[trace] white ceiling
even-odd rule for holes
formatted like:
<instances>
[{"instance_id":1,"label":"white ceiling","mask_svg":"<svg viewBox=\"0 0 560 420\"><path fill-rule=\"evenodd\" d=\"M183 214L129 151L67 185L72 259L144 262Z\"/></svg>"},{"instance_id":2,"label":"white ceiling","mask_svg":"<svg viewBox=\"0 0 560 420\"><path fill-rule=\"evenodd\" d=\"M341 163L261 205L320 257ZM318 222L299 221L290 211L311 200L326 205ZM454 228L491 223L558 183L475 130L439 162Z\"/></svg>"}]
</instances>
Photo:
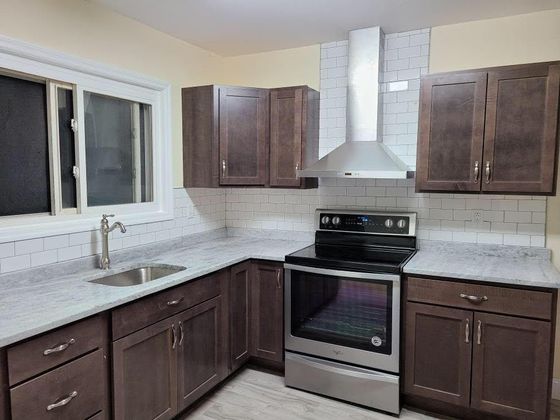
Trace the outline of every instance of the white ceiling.
<instances>
[{"instance_id":1,"label":"white ceiling","mask_svg":"<svg viewBox=\"0 0 560 420\"><path fill-rule=\"evenodd\" d=\"M185 41L224 56L229 56L296 47L329 41L346 39L348 30L379 25L387 33L409 30L454 23L519 14L542 10L560 8L560 0L89 0L108 7L118 12Z\"/></svg>"}]
</instances>

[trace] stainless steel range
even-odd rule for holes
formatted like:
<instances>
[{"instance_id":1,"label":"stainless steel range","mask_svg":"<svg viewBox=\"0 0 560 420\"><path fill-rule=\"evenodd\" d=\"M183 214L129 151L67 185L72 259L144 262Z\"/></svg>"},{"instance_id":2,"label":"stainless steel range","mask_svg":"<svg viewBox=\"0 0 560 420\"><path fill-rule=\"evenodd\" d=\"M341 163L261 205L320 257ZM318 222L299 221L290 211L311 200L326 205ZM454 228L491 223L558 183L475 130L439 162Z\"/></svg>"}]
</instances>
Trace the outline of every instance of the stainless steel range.
<instances>
[{"instance_id":1,"label":"stainless steel range","mask_svg":"<svg viewBox=\"0 0 560 420\"><path fill-rule=\"evenodd\" d=\"M285 331L286 385L394 413L400 412L399 389L400 285L402 266L416 253L416 215L412 213L388 213L342 210L317 210L315 244L286 256L285 271Z\"/></svg>"}]
</instances>

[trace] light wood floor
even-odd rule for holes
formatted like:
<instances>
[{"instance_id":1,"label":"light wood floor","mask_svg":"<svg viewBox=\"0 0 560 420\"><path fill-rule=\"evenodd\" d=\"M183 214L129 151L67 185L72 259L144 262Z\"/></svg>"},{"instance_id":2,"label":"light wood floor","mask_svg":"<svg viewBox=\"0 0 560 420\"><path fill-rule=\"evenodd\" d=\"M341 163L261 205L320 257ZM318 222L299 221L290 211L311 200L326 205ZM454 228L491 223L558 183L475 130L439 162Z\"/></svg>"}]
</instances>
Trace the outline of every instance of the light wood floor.
<instances>
[{"instance_id":1,"label":"light wood floor","mask_svg":"<svg viewBox=\"0 0 560 420\"><path fill-rule=\"evenodd\" d=\"M297 419L316 420L338 420L342 419L359 420L395 420L396 417L293 389L284 386L283 377L269 373L247 368L238 374L224 385L207 397L182 418L190 420L293 420ZM435 418L428 415L403 409L399 418L405 420L426 420ZM551 420L560 420L560 401L555 400L552 405Z\"/></svg>"}]
</instances>

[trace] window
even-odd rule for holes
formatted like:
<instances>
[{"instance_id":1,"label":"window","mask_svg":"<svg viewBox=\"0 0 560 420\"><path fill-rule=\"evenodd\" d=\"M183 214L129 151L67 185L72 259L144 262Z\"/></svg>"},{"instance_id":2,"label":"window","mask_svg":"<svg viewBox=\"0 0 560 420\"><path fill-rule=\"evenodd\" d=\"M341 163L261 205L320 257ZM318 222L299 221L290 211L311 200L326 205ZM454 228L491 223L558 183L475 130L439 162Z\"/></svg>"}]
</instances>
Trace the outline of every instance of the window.
<instances>
[{"instance_id":1,"label":"window","mask_svg":"<svg viewBox=\"0 0 560 420\"><path fill-rule=\"evenodd\" d=\"M172 197L170 157L169 85L158 81L117 71L40 48L0 37L0 241L13 240L97 228L102 213L116 213L121 220L133 224L172 219Z\"/></svg>"},{"instance_id":2,"label":"window","mask_svg":"<svg viewBox=\"0 0 560 420\"><path fill-rule=\"evenodd\" d=\"M134 203L151 201L151 107L148 105L89 92L84 92L85 114L85 130L88 206Z\"/></svg>"}]
</instances>

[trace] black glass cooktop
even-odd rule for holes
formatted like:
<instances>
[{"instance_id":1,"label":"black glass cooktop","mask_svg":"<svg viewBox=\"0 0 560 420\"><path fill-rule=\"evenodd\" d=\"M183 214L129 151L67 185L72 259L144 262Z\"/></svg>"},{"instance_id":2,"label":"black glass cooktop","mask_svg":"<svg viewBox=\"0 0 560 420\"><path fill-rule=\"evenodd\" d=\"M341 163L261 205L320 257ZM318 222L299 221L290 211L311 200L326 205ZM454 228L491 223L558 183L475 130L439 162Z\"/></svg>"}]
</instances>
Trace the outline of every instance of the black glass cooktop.
<instances>
[{"instance_id":1,"label":"black glass cooktop","mask_svg":"<svg viewBox=\"0 0 560 420\"><path fill-rule=\"evenodd\" d=\"M286 263L292 264L334 269L368 272L373 272L397 274L401 273L403 265L413 256L416 251L414 248L380 246L378 245L361 245L323 244L315 243L315 244L302 249L286 256L285 259Z\"/></svg>"}]
</instances>

